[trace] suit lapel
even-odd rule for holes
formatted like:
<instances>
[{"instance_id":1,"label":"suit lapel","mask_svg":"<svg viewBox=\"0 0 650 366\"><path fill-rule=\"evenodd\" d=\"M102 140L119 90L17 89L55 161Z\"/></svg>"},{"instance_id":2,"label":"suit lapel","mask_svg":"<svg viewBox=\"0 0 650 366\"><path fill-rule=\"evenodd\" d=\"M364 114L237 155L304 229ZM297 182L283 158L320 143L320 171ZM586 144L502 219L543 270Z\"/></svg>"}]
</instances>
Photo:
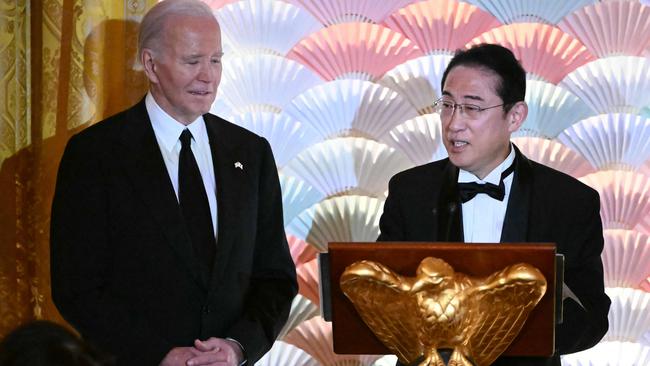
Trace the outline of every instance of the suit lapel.
<instances>
[{"instance_id":1,"label":"suit lapel","mask_svg":"<svg viewBox=\"0 0 650 366\"><path fill-rule=\"evenodd\" d=\"M143 100L126 112L126 119L121 138L123 149L117 149L116 154L121 156L127 175L132 183L137 194L143 201L169 244L179 257L199 286L204 287L200 277L198 262L194 256L191 244L169 176L165 165Z\"/></svg>"},{"instance_id":2,"label":"suit lapel","mask_svg":"<svg viewBox=\"0 0 650 366\"><path fill-rule=\"evenodd\" d=\"M462 227L462 222L461 203L460 203L457 185L458 174L459 169L448 161L442 173L442 177L441 186L436 207L437 219L437 241L462 242L464 239Z\"/></svg>"},{"instance_id":3,"label":"suit lapel","mask_svg":"<svg viewBox=\"0 0 650 366\"><path fill-rule=\"evenodd\" d=\"M519 150L513 143L516 155L515 160L515 171L506 212L503 225L501 238L500 242L522 242L527 240L532 184L533 179L531 163Z\"/></svg>"},{"instance_id":4,"label":"suit lapel","mask_svg":"<svg viewBox=\"0 0 650 366\"><path fill-rule=\"evenodd\" d=\"M210 288L216 288L215 284L222 278L229 259L231 250L236 240L237 227L241 226L237 219L241 209L239 204L243 185L241 177L245 173L246 157L241 151L241 147L237 146L231 139L226 138L227 133L224 133L224 123L214 116L207 113L204 117L210 144L214 168L216 185L218 226L217 241L217 252L212 271L211 284ZM238 161L242 164L242 169L235 166Z\"/></svg>"}]
</instances>

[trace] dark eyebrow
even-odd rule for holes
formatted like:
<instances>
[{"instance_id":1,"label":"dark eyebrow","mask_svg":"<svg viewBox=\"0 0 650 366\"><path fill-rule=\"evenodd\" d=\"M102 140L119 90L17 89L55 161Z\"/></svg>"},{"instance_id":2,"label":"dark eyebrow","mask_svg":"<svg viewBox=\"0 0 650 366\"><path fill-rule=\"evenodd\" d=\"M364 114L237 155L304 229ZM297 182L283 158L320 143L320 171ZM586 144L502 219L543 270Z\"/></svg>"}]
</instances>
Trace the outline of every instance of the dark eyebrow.
<instances>
[{"instance_id":1,"label":"dark eyebrow","mask_svg":"<svg viewBox=\"0 0 650 366\"><path fill-rule=\"evenodd\" d=\"M466 99L469 99L479 101L484 101L484 99L479 96L471 95L467 95L463 97Z\"/></svg>"},{"instance_id":2,"label":"dark eyebrow","mask_svg":"<svg viewBox=\"0 0 650 366\"><path fill-rule=\"evenodd\" d=\"M483 101L485 100L481 97L476 95L466 95L462 97L464 98L462 99L468 99L476 101ZM454 98L453 94L447 91L443 91L442 94L444 96L448 96L452 98Z\"/></svg>"}]
</instances>

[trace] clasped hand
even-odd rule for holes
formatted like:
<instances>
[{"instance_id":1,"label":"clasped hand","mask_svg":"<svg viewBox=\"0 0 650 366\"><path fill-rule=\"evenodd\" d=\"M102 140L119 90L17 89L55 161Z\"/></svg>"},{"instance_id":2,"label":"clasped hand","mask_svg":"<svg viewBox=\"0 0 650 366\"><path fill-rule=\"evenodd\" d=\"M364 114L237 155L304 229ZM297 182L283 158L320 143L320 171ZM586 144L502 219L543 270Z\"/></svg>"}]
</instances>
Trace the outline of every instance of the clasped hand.
<instances>
[{"instance_id":1,"label":"clasped hand","mask_svg":"<svg viewBox=\"0 0 650 366\"><path fill-rule=\"evenodd\" d=\"M193 347L177 347L169 351L159 366L239 366L243 360L243 356L241 348L236 342L226 339L212 337L204 341L196 339Z\"/></svg>"}]
</instances>

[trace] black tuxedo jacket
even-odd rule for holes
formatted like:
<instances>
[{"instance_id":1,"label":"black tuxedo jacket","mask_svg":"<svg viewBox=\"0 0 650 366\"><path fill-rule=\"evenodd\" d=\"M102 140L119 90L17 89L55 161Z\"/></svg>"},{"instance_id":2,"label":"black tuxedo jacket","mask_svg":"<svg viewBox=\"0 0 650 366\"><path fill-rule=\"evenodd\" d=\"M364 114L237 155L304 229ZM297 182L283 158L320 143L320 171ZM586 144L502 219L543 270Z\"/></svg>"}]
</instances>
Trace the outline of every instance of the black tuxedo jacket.
<instances>
[{"instance_id":1,"label":"black tuxedo jacket","mask_svg":"<svg viewBox=\"0 0 650 366\"><path fill-rule=\"evenodd\" d=\"M599 213L599 198L597 192L574 178L528 159L514 146L516 152L514 176L502 231L501 242L552 242L557 244L557 252L565 255L565 282L580 300L584 308L571 299L564 300L564 322L556 328L556 355L550 359L534 358L500 358L494 365L560 365L559 354L573 353L594 346L608 330L608 313L610 301L604 292L603 268L600 256L603 248L602 224ZM394 176L389 183L389 193L380 222L380 241L463 241L462 218L462 209L457 189L458 168L445 159L404 171Z\"/></svg>"},{"instance_id":2,"label":"black tuxedo jacket","mask_svg":"<svg viewBox=\"0 0 650 366\"><path fill-rule=\"evenodd\" d=\"M283 227L281 193L275 164L269 144L265 139L210 114L204 116L211 148L217 187L218 221L217 251L211 278L200 272L171 182L161 155L143 100L132 108L88 128L70 139L60 165L52 210L51 231L51 267L53 299L61 313L85 338L118 357L118 365L157 365L172 347L191 346L194 340L212 337L230 337L242 343L251 365L268 350L287 319L292 299L297 292L295 267L290 256ZM243 169L235 168L235 162L241 162Z\"/></svg>"}]
</instances>

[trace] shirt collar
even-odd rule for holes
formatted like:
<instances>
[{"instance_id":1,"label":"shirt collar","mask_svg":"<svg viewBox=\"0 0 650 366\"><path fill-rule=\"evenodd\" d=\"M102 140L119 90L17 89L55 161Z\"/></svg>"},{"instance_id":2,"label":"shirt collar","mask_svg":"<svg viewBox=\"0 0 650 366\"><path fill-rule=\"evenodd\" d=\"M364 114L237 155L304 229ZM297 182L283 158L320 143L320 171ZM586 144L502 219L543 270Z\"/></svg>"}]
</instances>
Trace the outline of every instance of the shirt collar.
<instances>
[{"instance_id":1,"label":"shirt collar","mask_svg":"<svg viewBox=\"0 0 650 366\"><path fill-rule=\"evenodd\" d=\"M148 92L145 99L145 104L155 133L162 147L171 152L179 140L180 135L184 129L188 128L197 142L205 142L207 139L207 133L203 116L200 116L194 121L187 126L179 122L172 117L159 106L150 92Z\"/></svg>"},{"instance_id":2,"label":"shirt collar","mask_svg":"<svg viewBox=\"0 0 650 366\"><path fill-rule=\"evenodd\" d=\"M503 162L496 167L482 180L473 174L463 169L459 169L459 173L458 180L459 183L476 182L481 183L491 183L497 185L499 185L501 179L501 175L503 171L507 169L513 162L515 158L515 152L511 143L510 145L510 153Z\"/></svg>"}]
</instances>

